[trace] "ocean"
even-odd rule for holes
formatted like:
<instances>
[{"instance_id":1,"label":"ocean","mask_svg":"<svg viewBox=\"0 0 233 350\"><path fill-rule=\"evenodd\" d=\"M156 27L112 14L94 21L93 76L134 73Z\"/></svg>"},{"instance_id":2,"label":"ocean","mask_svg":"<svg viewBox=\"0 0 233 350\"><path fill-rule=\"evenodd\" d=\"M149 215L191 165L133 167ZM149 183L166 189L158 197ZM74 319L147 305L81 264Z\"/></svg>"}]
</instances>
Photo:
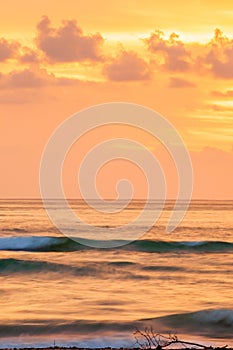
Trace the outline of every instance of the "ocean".
<instances>
[{"instance_id":1,"label":"ocean","mask_svg":"<svg viewBox=\"0 0 233 350\"><path fill-rule=\"evenodd\" d=\"M175 231L169 234L164 230L175 202L167 201L161 217L155 226L136 241L117 248L104 249L85 246L61 234L51 223L40 200L33 199L15 200L0 200L0 347L49 346L58 345L88 347L102 347L106 346L123 347L135 345L134 330L149 327L162 334L174 333L182 340L195 341L212 345L233 345L233 201L193 201L183 221ZM72 208L94 225L105 228L124 224L141 210L142 202L134 200L124 211L113 215L100 215L93 210L89 210L81 200L70 200Z\"/></svg>"}]
</instances>

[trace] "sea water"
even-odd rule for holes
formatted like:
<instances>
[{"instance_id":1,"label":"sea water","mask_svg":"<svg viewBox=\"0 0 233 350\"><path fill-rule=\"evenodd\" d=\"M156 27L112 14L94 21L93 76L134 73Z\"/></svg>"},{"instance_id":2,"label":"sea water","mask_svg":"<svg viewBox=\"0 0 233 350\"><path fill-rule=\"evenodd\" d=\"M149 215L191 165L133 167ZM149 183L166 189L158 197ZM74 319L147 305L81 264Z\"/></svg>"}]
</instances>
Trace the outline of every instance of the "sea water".
<instances>
[{"instance_id":1,"label":"sea water","mask_svg":"<svg viewBox=\"0 0 233 350\"><path fill-rule=\"evenodd\" d=\"M152 326L155 332L168 333L176 333L179 338L214 345L233 344L233 201L193 201L182 223L174 232L167 234L165 228L174 205L174 201L168 201L159 220L150 230L135 241L117 248L106 249L94 248L78 243L60 233L50 221L40 200L0 200L0 347L46 346L60 345L93 347L108 346L123 347L135 345L134 332L136 328L142 329ZM123 211L111 216L104 216L90 209L81 200L71 200L71 205L76 213L84 216L90 224L105 228L123 225L142 210L142 201L134 201Z\"/></svg>"}]
</instances>

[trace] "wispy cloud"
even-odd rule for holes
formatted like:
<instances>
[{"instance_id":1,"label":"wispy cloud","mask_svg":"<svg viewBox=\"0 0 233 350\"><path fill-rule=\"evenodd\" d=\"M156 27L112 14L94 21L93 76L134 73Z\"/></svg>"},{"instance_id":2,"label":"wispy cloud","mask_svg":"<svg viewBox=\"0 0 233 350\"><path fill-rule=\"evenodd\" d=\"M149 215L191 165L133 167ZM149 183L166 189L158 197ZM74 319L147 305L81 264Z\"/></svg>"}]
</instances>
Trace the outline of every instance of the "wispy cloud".
<instances>
[{"instance_id":1,"label":"wispy cloud","mask_svg":"<svg viewBox=\"0 0 233 350\"><path fill-rule=\"evenodd\" d=\"M170 78L169 87L176 88L192 88L197 86L194 83L184 79L176 77L172 77Z\"/></svg>"}]
</instances>

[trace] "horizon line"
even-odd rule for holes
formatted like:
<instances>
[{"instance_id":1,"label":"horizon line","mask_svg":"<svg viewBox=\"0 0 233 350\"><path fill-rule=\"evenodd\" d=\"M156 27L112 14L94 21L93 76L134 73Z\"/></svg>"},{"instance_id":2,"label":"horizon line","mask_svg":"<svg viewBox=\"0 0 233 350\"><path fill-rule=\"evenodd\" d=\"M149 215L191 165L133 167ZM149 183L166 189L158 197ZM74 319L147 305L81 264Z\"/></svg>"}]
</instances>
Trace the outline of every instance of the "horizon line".
<instances>
[{"instance_id":1,"label":"horizon line","mask_svg":"<svg viewBox=\"0 0 233 350\"><path fill-rule=\"evenodd\" d=\"M188 201L192 202L193 201L233 201L233 198L195 198L191 199L181 199L178 201ZM86 199L78 197L73 197L71 198L65 198L65 200L69 200L96 201L111 201L118 200L115 198L98 199L90 198L86 198ZM39 197L2 197L0 200L39 200L43 201L43 198ZM145 201L148 199L146 198L137 198L129 199L131 198L121 199L121 201ZM172 198L160 199L155 198L149 200L160 201L175 201L178 199L176 198ZM53 197L55 198L47 198L44 200L64 200L64 198L57 198Z\"/></svg>"}]
</instances>

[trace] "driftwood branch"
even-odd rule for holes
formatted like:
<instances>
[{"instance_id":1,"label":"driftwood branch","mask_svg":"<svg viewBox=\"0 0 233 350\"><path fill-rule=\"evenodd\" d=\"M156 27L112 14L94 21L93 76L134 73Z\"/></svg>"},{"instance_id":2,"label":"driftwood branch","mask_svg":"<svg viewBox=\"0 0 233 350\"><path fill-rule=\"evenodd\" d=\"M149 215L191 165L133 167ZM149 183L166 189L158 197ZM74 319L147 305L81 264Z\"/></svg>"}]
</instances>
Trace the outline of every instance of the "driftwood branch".
<instances>
[{"instance_id":1,"label":"driftwood branch","mask_svg":"<svg viewBox=\"0 0 233 350\"><path fill-rule=\"evenodd\" d=\"M173 334L163 335L159 333L155 333L152 327L147 327L142 331L138 329L134 332L134 336L136 341L136 345L141 349L146 350L151 349L155 349L160 350L168 347L171 345L175 344L179 344L185 346L186 348L191 347L199 348L204 349L214 349L214 348L210 346L206 346L198 343L181 340L179 340L176 334ZM224 346L217 349L226 349L227 345Z\"/></svg>"}]
</instances>

